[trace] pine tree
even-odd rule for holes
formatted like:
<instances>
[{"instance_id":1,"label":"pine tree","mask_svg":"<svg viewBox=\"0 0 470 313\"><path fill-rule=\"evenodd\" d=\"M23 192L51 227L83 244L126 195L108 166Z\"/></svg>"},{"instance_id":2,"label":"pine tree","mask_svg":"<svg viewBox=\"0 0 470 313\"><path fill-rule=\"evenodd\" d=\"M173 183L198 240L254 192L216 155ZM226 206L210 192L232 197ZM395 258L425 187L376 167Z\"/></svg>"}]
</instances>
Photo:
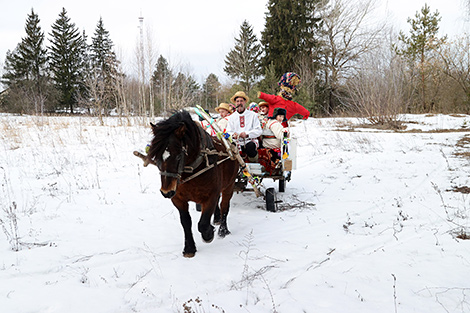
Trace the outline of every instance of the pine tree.
<instances>
[{"instance_id":1,"label":"pine tree","mask_svg":"<svg viewBox=\"0 0 470 313\"><path fill-rule=\"evenodd\" d=\"M60 104L70 109L70 113L74 113L74 107L77 103L77 94L80 83L80 74L82 62L82 58L80 54L82 50L83 40L75 24L71 23L70 19L67 15L65 8L63 8L58 18L52 26L50 53L50 68L53 74L53 79L60 94Z\"/></svg>"},{"instance_id":2,"label":"pine tree","mask_svg":"<svg viewBox=\"0 0 470 313\"><path fill-rule=\"evenodd\" d=\"M20 99L23 103L32 102L35 112L44 111L44 102L46 97L45 92L47 81L47 51L44 46L44 33L39 25L40 20L37 14L36 15L33 8L27 18L25 28L26 35L18 45L16 49L12 52L7 53L5 65L5 73L2 81L10 88L16 89L20 88L26 99ZM28 111L29 109L22 107ZM19 93L19 90L14 91Z\"/></svg>"},{"instance_id":3,"label":"pine tree","mask_svg":"<svg viewBox=\"0 0 470 313\"><path fill-rule=\"evenodd\" d=\"M320 19L315 16L317 6L322 0L302 0L298 1L284 0L268 0L268 12L266 16L265 28L262 32L261 42L263 46L265 53L263 60L263 66L266 70L272 62L277 77L281 77L283 73L296 70L300 59L308 59L313 60L313 53L317 46L317 42L314 36L320 25Z\"/></svg>"},{"instance_id":4,"label":"pine tree","mask_svg":"<svg viewBox=\"0 0 470 313\"><path fill-rule=\"evenodd\" d=\"M83 108L87 108L89 105L89 99L91 98L91 94L89 88L89 82L92 81L92 68L90 56L90 46L87 42L88 38L84 30L82 33L82 43L79 56L80 58L79 63L80 63L79 67L82 69L79 74L78 95L78 105Z\"/></svg>"},{"instance_id":5,"label":"pine tree","mask_svg":"<svg viewBox=\"0 0 470 313\"><path fill-rule=\"evenodd\" d=\"M99 91L95 96L95 102L100 114L103 109L107 110L117 105L116 104L115 88L118 71L118 62L115 54L113 50L114 44L110 38L110 34L104 27L102 18L100 18L97 24L90 49L90 58L95 87Z\"/></svg>"},{"instance_id":6,"label":"pine tree","mask_svg":"<svg viewBox=\"0 0 470 313\"><path fill-rule=\"evenodd\" d=\"M235 47L228 54L225 59L225 65L224 70L231 78L236 79L243 88L246 93L249 93L256 81L261 75L261 55L262 53L261 46L258 42L256 35L254 35L252 26L245 20L241 26L239 36L239 38L235 38Z\"/></svg>"},{"instance_id":7,"label":"pine tree","mask_svg":"<svg viewBox=\"0 0 470 313\"><path fill-rule=\"evenodd\" d=\"M427 111L432 108L432 101L428 101L427 88L427 81L432 73L432 60L440 46L447 40L446 36L438 39L439 23L441 20L438 10L432 14L429 6L426 4L420 11L415 13L415 19L408 18L407 22L411 25L410 36L406 36L403 32L400 32L398 40L404 44L403 48L396 47L397 54L405 57L408 61L412 69L416 69L419 74L419 91L420 105L422 110Z\"/></svg>"},{"instance_id":8,"label":"pine tree","mask_svg":"<svg viewBox=\"0 0 470 313\"><path fill-rule=\"evenodd\" d=\"M170 91L172 83L172 78L173 74L166 59L161 55L160 55L155 66L155 70L152 76L152 83L154 84L157 104L162 110L167 110L168 97L170 97Z\"/></svg>"}]
</instances>

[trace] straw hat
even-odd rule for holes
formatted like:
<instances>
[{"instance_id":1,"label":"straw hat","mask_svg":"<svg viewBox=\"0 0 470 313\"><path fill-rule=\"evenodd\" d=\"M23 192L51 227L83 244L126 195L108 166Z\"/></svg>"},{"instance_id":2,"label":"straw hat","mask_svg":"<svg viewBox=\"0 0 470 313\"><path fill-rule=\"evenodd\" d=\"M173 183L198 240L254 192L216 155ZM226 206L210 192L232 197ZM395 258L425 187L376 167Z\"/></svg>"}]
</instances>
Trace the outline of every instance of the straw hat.
<instances>
[{"instance_id":1,"label":"straw hat","mask_svg":"<svg viewBox=\"0 0 470 313\"><path fill-rule=\"evenodd\" d=\"M221 109L224 109L228 111L230 113L234 112L233 111L232 108L229 104L225 103L221 103L218 107L215 108L215 111L219 113L220 108Z\"/></svg>"},{"instance_id":2,"label":"straw hat","mask_svg":"<svg viewBox=\"0 0 470 313\"><path fill-rule=\"evenodd\" d=\"M269 103L267 102L260 102L258 105L259 107L264 106L268 106L269 108Z\"/></svg>"},{"instance_id":3,"label":"straw hat","mask_svg":"<svg viewBox=\"0 0 470 313\"><path fill-rule=\"evenodd\" d=\"M236 98L240 97L245 99L246 102L249 102L249 97L242 91L238 91L230 98L232 99L230 99L232 103L235 103Z\"/></svg>"}]
</instances>

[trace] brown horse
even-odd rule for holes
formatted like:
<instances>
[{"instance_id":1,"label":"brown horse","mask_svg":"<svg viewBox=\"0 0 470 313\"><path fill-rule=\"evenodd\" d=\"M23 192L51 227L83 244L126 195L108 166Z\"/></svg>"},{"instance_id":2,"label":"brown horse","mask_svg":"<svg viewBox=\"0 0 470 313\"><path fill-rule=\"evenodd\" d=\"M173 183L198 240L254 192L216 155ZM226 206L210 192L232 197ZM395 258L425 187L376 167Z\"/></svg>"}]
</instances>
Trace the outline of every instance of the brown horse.
<instances>
[{"instance_id":1,"label":"brown horse","mask_svg":"<svg viewBox=\"0 0 470 313\"><path fill-rule=\"evenodd\" d=\"M214 227L211 223L211 218L214 214L214 223L220 222L218 234L222 237L230 233L227 227L227 218L230 203L233 193L235 181L239 167L237 161L230 159L225 152L225 148L218 139L214 139L193 121L189 113L185 111L177 111L170 118L161 121L155 125L151 123L153 136L146 159L159 167L161 178L161 192L164 197L170 199L179 212L185 240L183 253L184 257L193 257L196 252L196 247L191 230L192 224L188 202L193 201L201 205L202 209L198 227L204 241L211 242L214 237ZM217 205L221 194L220 211Z\"/></svg>"}]
</instances>

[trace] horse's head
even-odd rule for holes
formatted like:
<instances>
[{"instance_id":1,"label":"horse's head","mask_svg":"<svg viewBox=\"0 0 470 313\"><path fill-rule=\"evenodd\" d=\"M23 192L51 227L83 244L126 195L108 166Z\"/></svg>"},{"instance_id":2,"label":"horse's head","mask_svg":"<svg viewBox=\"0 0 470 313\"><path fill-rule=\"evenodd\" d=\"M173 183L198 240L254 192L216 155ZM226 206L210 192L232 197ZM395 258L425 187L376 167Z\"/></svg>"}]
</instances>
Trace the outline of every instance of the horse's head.
<instances>
[{"instance_id":1,"label":"horse's head","mask_svg":"<svg viewBox=\"0 0 470 313\"><path fill-rule=\"evenodd\" d=\"M194 159L193 155L200 151L196 151L199 146L198 126L193 122L189 113L183 111L175 113L173 116L156 124L151 124L154 137L151 143L148 155L149 158L155 161L160 171L161 177L161 192L164 197L171 198L175 195L184 170L184 166Z\"/></svg>"}]
</instances>

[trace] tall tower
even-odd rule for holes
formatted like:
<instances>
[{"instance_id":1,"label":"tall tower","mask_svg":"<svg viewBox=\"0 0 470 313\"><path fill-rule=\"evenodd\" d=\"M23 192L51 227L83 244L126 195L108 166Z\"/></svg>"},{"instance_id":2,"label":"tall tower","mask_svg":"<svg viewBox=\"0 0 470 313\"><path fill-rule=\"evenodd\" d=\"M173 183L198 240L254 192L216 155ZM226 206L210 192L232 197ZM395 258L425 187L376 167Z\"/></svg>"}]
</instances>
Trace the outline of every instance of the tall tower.
<instances>
[{"instance_id":1,"label":"tall tower","mask_svg":"<svg viewBox=\"0 0 470 313\"><path fill-rule=\"evenodd\" d=\"M144 53L143 30L143 22L144 18L142 15L142 11L140 14L139 21L139 25L140 39L138 55L138 64L140 80L140 84L141 104L141 113L143 117L146 116L146 110L147 112L145 97L145 60Z\"/></svg>"}]
</instances>

